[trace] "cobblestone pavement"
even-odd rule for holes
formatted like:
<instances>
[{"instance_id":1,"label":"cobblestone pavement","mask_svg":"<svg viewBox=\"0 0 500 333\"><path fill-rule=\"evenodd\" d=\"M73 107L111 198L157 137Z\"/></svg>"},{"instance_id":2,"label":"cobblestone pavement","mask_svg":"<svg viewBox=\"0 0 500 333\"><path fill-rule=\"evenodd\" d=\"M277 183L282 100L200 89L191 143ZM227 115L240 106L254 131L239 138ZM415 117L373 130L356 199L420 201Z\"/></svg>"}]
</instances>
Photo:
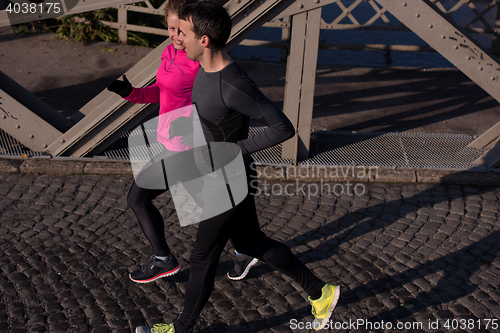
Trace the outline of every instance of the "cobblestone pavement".
<instances>
[{"instance_id":1,"label":"cobblestone pavement","mask_svg":"<svg viewBox=\"0 0 500 333\"><path fill-rule=\"evenodd\" d=\"M343 293L332 319L339 331L368 332L370 325L354 326L357 320L370 321L374 332L404 332L489 331L500 325L499 258L499 189L473 186L365 183L365 195L326 195L309 197L304 195L280 196L275 187L274 195L258 195L257 202L261 225L269 235L286 243L313 271L327 282L341 285ZM156 202L165 218L168 243L183 267L178 275L148 284L137 284L128 279L128 272L148 260L151 252L126 199L132 176L64 176L12 174L2 173L0 179L0 332L129 332L138 325L172 321L180 311L188 274L189 256L197 226L180 228L169 194L161 195ZM313 319L305 295L294 281L262 264L255 267L245 280L233 282L224 275L231 266L231 253L228 245L219 265L214 292L196 327L196 332L308 332L300 327ZM415 328L397 331L397 324Z\"/></svg>"}]
</instances>

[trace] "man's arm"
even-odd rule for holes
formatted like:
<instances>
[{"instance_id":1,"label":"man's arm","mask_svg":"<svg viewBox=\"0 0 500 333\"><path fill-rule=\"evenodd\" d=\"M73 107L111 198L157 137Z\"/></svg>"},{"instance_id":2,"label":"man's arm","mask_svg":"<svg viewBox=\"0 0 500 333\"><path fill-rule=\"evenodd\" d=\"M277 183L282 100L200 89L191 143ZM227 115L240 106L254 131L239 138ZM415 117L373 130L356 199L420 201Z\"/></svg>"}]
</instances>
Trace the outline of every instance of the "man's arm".
<instances>
[{"instance_id":1,"label":"man's arm","mask_svg":"<svg viewBox=\"0 0 500 333\"><path fill-rule=\"evenodd\" d=\"M291 122L281 110L261 92L249 78L245 76L232 83L222 80L221 85L223 91L224 101L229 109L235 110L252 118L267 126L264 130L251 137L236 142L241 149L243 154L248 154L274 146L291 138L295 135L295 130Z\"/></svg>"}]
</instances>

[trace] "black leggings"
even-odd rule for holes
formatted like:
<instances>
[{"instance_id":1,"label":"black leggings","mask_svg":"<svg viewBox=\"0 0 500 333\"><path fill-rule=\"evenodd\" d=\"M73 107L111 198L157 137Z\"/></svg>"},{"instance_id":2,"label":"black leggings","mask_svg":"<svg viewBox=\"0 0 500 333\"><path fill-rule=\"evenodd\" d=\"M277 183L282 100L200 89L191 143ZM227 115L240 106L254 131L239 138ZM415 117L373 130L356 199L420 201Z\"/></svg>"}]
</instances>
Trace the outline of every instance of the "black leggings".
<instances>
[{"instance_id":1,"label":"black leggings","mask_svg":"<svg viewBox=\"0 0 500 333\"><path fill-rule=\"evenodd\" d=\"M166 152L167 156L162 159L158 158L156 162L141 171L132 185L127 198L127 202L134 212L137 218L143 232L149 241L152 247L154 256L166 256L170 254L170 250L167 245L164 232L164 223L162 215L151 201L169 189L166 174L172 182L182 181L191 179L184 179L188 174L191 178L197 171L192 152L187 151L179 153ZM183 184L190 195L194 197L202 189L192 188L193 184L188 182ZM156 187L154 190L150 187Z\"/></svg>"},{"instance_id":2,"label":"black leggings","mask_svg":"<svg viewBox=\"0 0 500 333\"><path fill-rule=\"evenodd\" d=\"M260 229L253 195L248 195L245 200L234 208L224 213L199 223L199 227L196 240L190 258L190 272L187 284L183 311L174 323L176 332L181 333L190 332L203 308L208 300L213 289L217 263L228 240L232 240L233 245L238 252L257 258L272 267L292 277L310 295L315 295L320 292L325 283L314 275L286 246L266 236Z\"/></svg>"},{"instance_id":3,"label":"black leggings","mask_svg":"<svg viewBox=\"0 0 500 333\"><path fill-rule=\"evenodd\" d=\"M134 182L127 197L128 203L136 215L142 230L152 246L153 254L157 256L166 256L170 254L170 250L167 245L165 237L163 217L152 201L155 198L169 189L143 189Z\"/></svg>"}]
</instances>

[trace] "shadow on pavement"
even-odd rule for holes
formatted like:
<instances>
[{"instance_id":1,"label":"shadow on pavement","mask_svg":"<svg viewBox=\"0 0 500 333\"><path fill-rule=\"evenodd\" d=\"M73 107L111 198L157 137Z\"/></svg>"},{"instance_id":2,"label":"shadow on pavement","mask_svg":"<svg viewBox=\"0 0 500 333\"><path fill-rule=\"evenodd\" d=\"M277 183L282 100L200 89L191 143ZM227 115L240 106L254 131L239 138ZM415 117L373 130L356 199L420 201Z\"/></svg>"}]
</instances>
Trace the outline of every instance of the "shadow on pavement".
<instances>
[{"instance_id":1,"label":"shadow on pavement","mask_svg":"<svg viewBox=\"0 0 500 333\"><path fill-rule=\"evenodd\" d=\"M486 288L492 290L497 286L479 287L477 283L471 282L471 278L482 268L492 263L497 257L500 251L500 232L493 223L482 221L478 212L467 212L465 203L454 206L453 201L480 195L499 188L490 187L477 192L465 185L458 189L443 190L443 185L434 185L428 189L412 196L350 211L341 217L337 216L329 223L285 242L292 249L335 234L335 237L324 242L318 247L299 253L298 257L307 264L323 260L335 260L332 254L342 257L353 241L369 233L379 231L378 235L387 241L380 241L380 259L357 247L354 252L359 258L348 258L356 268L353 273L365 274L366 282L352 289L346 287L346 282L342 281L342 269L338 270L340 274L326 279L330 284L340 282L343 292L338 307L347 307L351 304L366 299L386 298L390 308L365 320L370 321L391 320L395 321L414 320L413 315L417 316L430 307L439 308L440 305L463 298L466 305L471 294L477 291L484 293ZM287 313L286 314L248 323L254 331L272 322L274 327L289 323L291 318L300 321L310 314L308 306ZM405 254L402 247L391 246L390 236L385 237L383 229L392 234L394 230L403 231L412 229L414 236L406 242L406 247L416 247ZM432 211L435 204L442 204L449 201L452 205L446 213ZM471 310L461 305L454 305L454 312L470 316ZM449 310L440 310L438 314L440 319L445 318L453 319L457 316ZM265 274L269 271L256 266L255 270L248 278L256 278ZM498 306L496 302L490 299L485 305ZM480 308L473 313L478 318L482 317ZM398 263L395 267L385 262L393 262L395 257ZM413 226L414 220L418 222L419 227ZM230 331L237 328L233 326L226 328ZM376 243L379 237L373 239L372 245ZM442 215L425 215L424 212ZM397 298L405 299L402 304ZM453 174L454 179L461 173ZM421 244L411 244L412 240ZM343 320L349 319L340 314ZM472 242L471 237L478 240ZM351 268L348 263L343 263Z\"/></svg>"}]
</instances>

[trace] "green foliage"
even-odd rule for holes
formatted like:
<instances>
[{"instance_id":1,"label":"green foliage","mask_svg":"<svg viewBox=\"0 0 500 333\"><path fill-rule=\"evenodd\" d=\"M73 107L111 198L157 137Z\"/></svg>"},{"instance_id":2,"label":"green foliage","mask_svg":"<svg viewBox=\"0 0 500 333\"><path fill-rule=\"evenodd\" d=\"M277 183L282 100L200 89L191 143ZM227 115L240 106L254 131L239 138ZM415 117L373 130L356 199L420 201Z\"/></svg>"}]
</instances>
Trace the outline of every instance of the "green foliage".
<instances>
[{"instance_id":1,"label":"green foliage","mask_svg":"<svg viewBox=\"0 0 500 333\"><path fill-rule=\"evenodd\" d=\"M100 25L99 21L117 22L117 8L107 8L99 10L72 15L63 16L57 19L52 19L13 26L12 28L15 33L24 35L34 31L44 31L55 32L60 39L69 39L86 43L94 41L118 42L118 30ZM132 12L128 12L127 20L129 24L167 29L163 16ZM164 36L128 31L127 34L127 43L131 45L150 47L155 47L165 40ZM150 0L150 2L155 8L159 8L166 0ZM146 3L142 2L135 5L139 7L147 7Z\"/></svg>"},{"instance_id":2,"label":"green foliage","mask_svg":"<svg viewBox=\"0 0 500 333\"><path fill-rule=\"evenodd\" d=\"M12 26L12 31L18 35L26 35L30 33L29 27L28 24L20 24L18 25Z\"/></svg>"},{"instance_id":3,"label":"green foliage","mask_svg":"<svg viewBox=\"0 0 500 333\"><path fill-rule=\"evenodd\" d=\"M50 31L48 25L53 24L56 20L52 20L48 19L50 20L37 21L26 23L19 24L11 26L12 32L13 32L19 35L26 35L32 32L45 32Z\"/></svg>"},{"instance_id":4,"label":"green foliage","mask_svg":"<svg viewBox=\"0 0 500 333\"><path fill-rule=\"evenodd\" d=\"M101 20L103 21L116 22L116 14L117 10L113 8L105 9L82 13L75 15L64 16L58 19L59 26L55 32L62 39L72 39L86 43L92 40L102 40L108 42L118 42L118 34L116 30L99 25L97 21Z\"/></svg>"}]
</instances>

